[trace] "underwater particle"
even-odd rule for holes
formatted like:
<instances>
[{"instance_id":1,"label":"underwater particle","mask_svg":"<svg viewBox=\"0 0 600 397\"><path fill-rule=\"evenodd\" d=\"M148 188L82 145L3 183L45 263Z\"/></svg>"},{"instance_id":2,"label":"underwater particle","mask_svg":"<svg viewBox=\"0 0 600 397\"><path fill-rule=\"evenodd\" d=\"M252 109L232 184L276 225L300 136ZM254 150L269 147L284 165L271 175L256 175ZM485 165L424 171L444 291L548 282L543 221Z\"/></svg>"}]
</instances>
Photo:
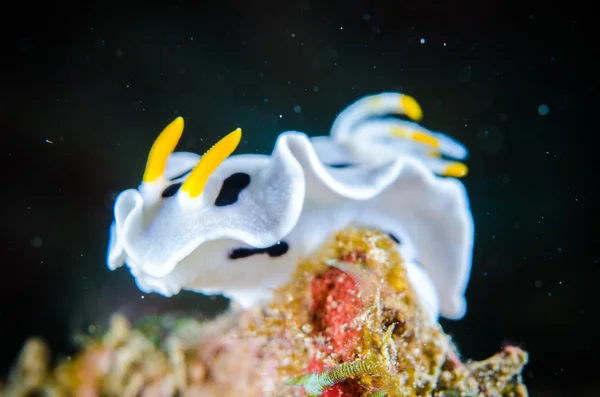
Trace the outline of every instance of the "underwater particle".
<instances>
[{"instance_id":1,"label":"underwater particle","mask_svg":"<svg viewBox=\"0 0 600 397\"><path fill-rule=\"evenodd\" d=\"M544 116L546 116L549 112L549 106L545 104L540 104L537 110L539 115Z\"/></svg>"},{"instance_id":2,"label":"underwater particle","mask_svg":"<svg viewBox=\"0 0 600 397\"><path fill-rule=\"evenodd\" d=\"M302 109L300 105L295 105L293 108L294 112L297 113L301 113Z\"/></svg>"},{"instance_id":3,"label":"underwater particle","mask_svg":"<svg viewBox=\"0 0 600 397\"><path fill-rule=\"evenodd\" d=\"M42 238L40 237L33 237L30 242L33 247L35 248L39 248L42 246L43 242Z\"/></svg>"},{"instance_id":4,"label":"underwater particle","mask_svg":"<svg viewBox=\"0 0 600 397\"><path fill-rule=\"evenodd\" d=\"M363 20L368 21L371 19L371 15L368 13L364 13L363 16Z\"/></svg>"},{"instance_id":5,"label":"underwater particle","mask_svg":"<svg viewBox=\"0 0 600 397\"><path fill-rule=\"evenodd\" d=\"M567 108L571 105L572 101L572 99L571 95L567 92L562 91L558 93L552 99L552 104L555 109L563 110Z\"/></svg>"},{"instance_id":6,"label":"underwater particle","mask_svg":"<svg viewBox=\"0 0 600 397\"><path fill-rule=\"evenodd\" d=\"M480 150L486 153L493 154L499 153L503 149L504 145L505 136L502 130L498 127L494 125L490 125L480 130L476 136L476 140Z\"/></svg>"},{"instance_id":7,"label":"underwater particle","mask_svg":"<svg viewBox=\"0 0 600 397\"><path fill-rule=\"evenodd\" d=\"M537 288L541 288L543 284L541 280L535 280L534 285Z\"/></svg>"},{"instance_id":8,"label":"underwater particle","mask_svg":"<svg viewBox=\"0 0 600 397\"><path fill-rule=\"evenodd\" d=\"M421 38L420 41L421 44L425 44L426 41L425 38Z\"/></svg>"},{"instance_id":9,"label":"underwater particle","mask_svg":"<svg viewBox=\"0 0 600 397\"><path fill-rule=\"evenodd\" d=\"M279 114L279 115L280 120L283 116L282 114Z\"/></svg>"},{"instance_id":10,"label":"underwater particle","mask_svg":"<svg viewBox=\"0 0 600 397\"><path fill-rule=\"evenodd\" d=\"M313 91L316 92L318 92L320 89L318 85L314 85L313 87Z\"/></svg>"},{"instance_id":11,"label":"underwater particle","mask_svg":"<svg viewBox=\"0 0 600 397\"><path fill-rule=\"evenodd\" d=\"M115 51L115 55L118 57L122 57L123 53L124 52L120 49L118 49Z\"/></svg>"},{"instance_id":12,"label":"underwater particle","mask_svg":"<svg viewBox=\"0 0 600 397\"><path fill-rule=\"evenodd\" d=\"M460 83L466 83L470 81L472 73L472 69L470 65L466 65L468 66L462 67L457 71L457 77Z\"/></svg>"},{"instance_id":13,"label":"underwater particle","mask_svg":"<svg viewBox=\"0 0 600 397\"><path fill-rule=\"evenodd\" d=\"M507 174L502 174L500 177L501 181L506 184L510 183L511 179Z\"/></svg>"}]
</instances>

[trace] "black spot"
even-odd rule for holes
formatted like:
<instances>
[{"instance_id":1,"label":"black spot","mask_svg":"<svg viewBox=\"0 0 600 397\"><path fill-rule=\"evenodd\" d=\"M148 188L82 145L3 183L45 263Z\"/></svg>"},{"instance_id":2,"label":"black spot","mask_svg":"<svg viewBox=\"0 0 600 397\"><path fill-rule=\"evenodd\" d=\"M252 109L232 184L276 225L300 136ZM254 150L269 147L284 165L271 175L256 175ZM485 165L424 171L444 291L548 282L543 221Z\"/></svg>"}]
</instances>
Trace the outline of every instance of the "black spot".
<instances>
[{"instance_id":1,"label":"black spot","mask_svg":"<svg viewBox=\"0 0 600 397\"><path fill-rule=\"evenodd\" d=\"M230 205L236 202L241 191L249 185L250 181L250 176L245 173L235 173L230 176L224 180L220 191L214 203L215 206L225 206Z\"/></svg>"},{"instance_id":2,"label":"black spot","mask_svg":"<svg viewBox=\"0 0 600 397\"><path fill-rule=\"evenodd\" d=\"M399 238L398 238L393 234L389 232L387 232L388 236L398 244L401 244L401 242Z\"/></svg>"},{"instance_id":3,"label":"black spot","mask_svg":"<svg viewBox=\"0 0 600 397\"><path fill-rule=\"evenodd\" d=\"M278 257L284 255L289 249L289 245L284 241L280 241L279 243L267 248L266 249L267 254L271 257Z\"/></svg>"},{"instance_id":4,"label":"black spot","mask_svg":"<svg viewBox=\"0 0 600 397\"><path fill-rule=\"evenodd\" d=\"M176 183L169 186L163 190L162 195L163 198L166 198L174 196L178 191L182 184L183 183Z\"/></svg>"},{"instance_id":5,"label":"black spot","mask_svg":"<svg viewBox=\"0 0 600 397\"><path fill-rule=\"evenodd\" d=\"M356 165L352 163L333 163L331 164L325 164L329 167L334 168L348 168L353 167Z\"/></svg>"},{"instance_id":6,"label":"black spot","mask_svg":"<svg viewBox=\"0 0 600 397\"><path fill-rule=\"evenodd\" d=\"M373 121L380 120L398 120L412 122L414 123L414 120L410 119L411 118L404 114L387 113L389 114L371 116L364 119L357 124L357 126L359 125L366 124Z\"/></svg>"},{"instance_id":7,"label":"black spot","mask_svg":"<svg viewBox=\"0 0 600 397\"><path fill-rule=\"evenodd\" d=\"M253 255L263 253L263 249L247 248L236 248L229 254L229 258L234 260L237 259L245 258Z\"/></svg>"},{"instance_id":8,"label":"black spot","mask_svg":"<svg viewBox=\"0 0 600 397\"><path fill-rule=\"evenodd\" d=\"M269 257L278 257L284 255L289 249L289 245L285 241L281 241L276 244L272 246L265 248L237 248L231 251L229 255L229 259L240 259L259 254L263 254L265 253L269 255Z\"/></svg>"},{"instance_id":9,"label":"black spot","mask_svg":"<svg viewBox=\"0 0 600 397\"><path fill-rule=\"evenodd\" d=\"M193 169L190 169L186 171L181 174L174 177L169 180L173 181L179 179L189 174L192 170Z\"/></svg>"}]
</instances>

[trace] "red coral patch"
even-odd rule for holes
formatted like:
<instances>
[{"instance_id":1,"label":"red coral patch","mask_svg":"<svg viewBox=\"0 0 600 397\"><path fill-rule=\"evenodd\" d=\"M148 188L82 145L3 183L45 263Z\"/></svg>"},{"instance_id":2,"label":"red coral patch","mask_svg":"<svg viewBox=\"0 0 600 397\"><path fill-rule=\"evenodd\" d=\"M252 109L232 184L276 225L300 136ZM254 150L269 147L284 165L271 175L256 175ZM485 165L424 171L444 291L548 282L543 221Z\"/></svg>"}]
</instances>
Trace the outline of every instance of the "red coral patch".
<instances>
[{"instance_id":1,"label":"red coral patch","mask_svg":"<svg viewBox=\"0 0 600 397\"><path fill-rule=\"evenodd\" d=\"M354 351L360 340L360 333L354 326L354 320L359 313L362 306L361 300L358 296L358 286L353 278L336 267L330 267L322 274L314 278L311 283L313 324L315 332L326 337L326 343L319 348L326 354L336 353L345 363L353 359ZM345 397L360 396L363 390L355 381L349 380L336 384L323 393L322 397ZM320 371L324 369L321 361L314 356L308 366L308 372ZM358 260L360 253L344 259Z\"/></svg>"},{"instance_id":2,"label":"red coral patch","mask_svg":"<svg viewBox=\"0 0 600 397\"><path fill-rule=\"evenodd\" d=\"M359 332L353 326L353 321L359 313L362 303L358 295L358 289L356 283L351 276L334 267L330 267L322 274L316 277L311 284L312 298L312 309L315 331L324 334L329 342L325 348L327 353L336 353L349 360L359 340Z\"/></svg>"}]
</instances>

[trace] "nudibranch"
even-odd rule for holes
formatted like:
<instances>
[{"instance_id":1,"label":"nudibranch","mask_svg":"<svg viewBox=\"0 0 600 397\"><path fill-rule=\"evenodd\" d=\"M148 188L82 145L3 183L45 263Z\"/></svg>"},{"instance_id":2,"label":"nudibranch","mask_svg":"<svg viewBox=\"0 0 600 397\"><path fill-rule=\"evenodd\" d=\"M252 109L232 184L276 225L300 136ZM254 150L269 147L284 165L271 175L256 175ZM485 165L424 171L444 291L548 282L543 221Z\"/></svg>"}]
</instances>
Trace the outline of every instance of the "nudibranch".
<instances>
[{"instance_id":1,"label":"nudibranch","mask_svg":"<svg viewBox=\"0 0 600 397\"><path fill-rule=\"evenodd\" d=\"M459 161L467 157L466 147L444 134L431 131L418 124L422 117L422 109L413 97L398 93L383 93L365 97L352 104L336 117L329 136L310 137L296 130L279 134L271 155L243 154L232 155L241 139L241 130L237 129L224 137L202 156L188 152L173 152L184 129L184 120L179 116L166 127L152 146L139 188L122 191L115 201L108 254L108 266L112 271L126 263L140 290L171 296L184 289L210 295L221 294L246 307L270 297L271 290L287 282L300 256L308 255L320 246L331 232L353 225L372 227L386 232L395 239L419 295L434 320L440 315L452 319L460 319L467 309L464 294L470 274L473 244L473 222L466 190L457 178L467 174L467 167Z\"/></svg>"}]
</instances>

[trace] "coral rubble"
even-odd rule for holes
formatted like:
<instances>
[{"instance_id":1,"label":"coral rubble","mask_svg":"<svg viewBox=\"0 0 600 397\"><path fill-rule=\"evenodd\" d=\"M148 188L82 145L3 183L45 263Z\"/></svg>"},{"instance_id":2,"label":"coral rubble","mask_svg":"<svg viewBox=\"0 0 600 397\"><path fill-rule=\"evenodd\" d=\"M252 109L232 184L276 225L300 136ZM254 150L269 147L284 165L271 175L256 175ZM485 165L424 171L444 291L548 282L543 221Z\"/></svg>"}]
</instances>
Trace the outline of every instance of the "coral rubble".
<instances>
[{"instance_id":1,"label":"coral rubble","mask_svg":"<svg viewBox=\"0 0 600 397\"><path fill-rule=\"evenodd\" d=\"M453 342L422 308L392 239L385 234L370 229L348 229L336 233L315 256L301 260L291 282L274 292L274 299L267 305L246 311L233 308L216 319L208 322L187 318L174 320L168 316L153 320L168 325L165 335L157 335L153 327L132 326L123 316L115 315L108 330L101 337L91 338L77 355L50 369L47 347L37 339L30 339L26 344L0 396L22 397L35 395L48 396L225 396L230 397L277 396L367 397L432 396L443 397L466 396L528 396L521 378L522 367L527 363L527 353L512 345L483 362L462 361Z\"/></svg>"}]
</instances>

